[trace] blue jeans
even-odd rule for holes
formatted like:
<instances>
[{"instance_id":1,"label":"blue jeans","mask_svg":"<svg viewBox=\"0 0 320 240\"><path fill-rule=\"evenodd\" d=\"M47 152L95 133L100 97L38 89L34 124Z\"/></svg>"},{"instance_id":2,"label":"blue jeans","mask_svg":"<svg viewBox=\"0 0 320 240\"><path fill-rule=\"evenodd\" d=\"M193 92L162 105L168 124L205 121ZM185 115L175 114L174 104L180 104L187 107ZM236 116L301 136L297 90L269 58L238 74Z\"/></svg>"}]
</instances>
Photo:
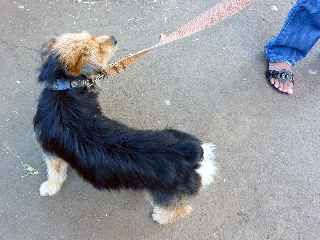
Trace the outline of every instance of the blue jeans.
<instances>
[{"instance_id":1,"label":"blue jeans","mask_svg":"<svg viewBox=\"0 0 320 240\"><path fill-rule=\"evenodd\" d=\"M320 37L320 0L298 0L294 6L289 13L286 21L279 34L270 41L266 46L266 57L269 62L286 62L293 65L306 56L310 50L315 44Z\"/></svg>"}]
</instances>

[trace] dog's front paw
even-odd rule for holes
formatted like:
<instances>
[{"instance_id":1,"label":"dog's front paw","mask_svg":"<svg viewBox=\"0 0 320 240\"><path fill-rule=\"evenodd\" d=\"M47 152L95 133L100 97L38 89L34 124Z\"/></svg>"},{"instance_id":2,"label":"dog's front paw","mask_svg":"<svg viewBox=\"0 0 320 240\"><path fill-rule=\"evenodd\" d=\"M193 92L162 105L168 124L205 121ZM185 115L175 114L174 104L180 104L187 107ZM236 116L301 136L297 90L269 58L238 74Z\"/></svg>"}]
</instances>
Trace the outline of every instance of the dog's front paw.
<instances>
[{"instance_id":1,"label":"dog's front paw","mask_svg":"<svg viewBox=\"0 0 320 240\"><path fill-rule=\"evenodd\" d=\"M55 194L60 191L62 184L56 182L52 182L46 181L42 183L39 190L40 192L40 196L51 196Z\"/></svg>"}]
</instances>

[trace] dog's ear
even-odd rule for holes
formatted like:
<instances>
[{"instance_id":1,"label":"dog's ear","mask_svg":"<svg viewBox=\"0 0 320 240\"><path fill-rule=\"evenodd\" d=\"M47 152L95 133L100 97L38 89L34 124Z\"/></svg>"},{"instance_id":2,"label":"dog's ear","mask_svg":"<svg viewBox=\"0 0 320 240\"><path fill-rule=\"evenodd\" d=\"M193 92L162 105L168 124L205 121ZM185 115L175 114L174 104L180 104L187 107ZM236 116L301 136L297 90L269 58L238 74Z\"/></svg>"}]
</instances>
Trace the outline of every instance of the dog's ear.
<instances>
[{"instance_id":1,"label":"dog's ear","mask_svg":"<svg viewBox=\"0 0 320 240\"><path fill-rule=\"evenodd\" d=\"M57 76L63 73L63 67L59 60L59 56L53 52L49 54L46 61L43 65L40 71L40 74L38 78L39 82L51 82L55 80Z\"/></svg>"}]
</instances>

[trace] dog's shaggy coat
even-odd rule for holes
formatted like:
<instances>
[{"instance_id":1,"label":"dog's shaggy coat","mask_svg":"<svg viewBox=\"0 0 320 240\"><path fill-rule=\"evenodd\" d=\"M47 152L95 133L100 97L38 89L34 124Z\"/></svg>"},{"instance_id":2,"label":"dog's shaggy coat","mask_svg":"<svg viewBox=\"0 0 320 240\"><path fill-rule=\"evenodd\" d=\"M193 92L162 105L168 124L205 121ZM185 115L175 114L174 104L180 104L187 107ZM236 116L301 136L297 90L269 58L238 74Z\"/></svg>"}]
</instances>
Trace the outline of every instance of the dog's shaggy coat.
<instances>
[{"instance_id":1,"label":"dog's shaggy coat","mask_svg":"<svg viewBox=\"0 0 320 240\"><path fill-rule=\"evenodd\" d=\"M177 130L169 129L159 131L134 129L104 116L100 110L95 86L69 89L62 91L56 91L44 87L40 97L36 114L34 118L34 126L37 138L43 150L48 169L48 181L44 182L40 189L40 195L52 195L59 191L66 178L67 164L74 169L85 179L98 189L123 189L144 190L150 193L154 206L153 219L160 223L171 223L178 217L185 216L191 212L191 207L181 204L181 198L197 194L202 185L206 185L212 182L215 171L213 145L209 144L203 144L194 136ZM66 34L51 41L46 52L45 61L40 71L39 81L48 85L52 84L58 79L75 79L82 74L82 69L92 69L92 66L105 65L115 49L116 42L114 38L105 36L96 38L86 33Z\"/></svg>"}]
</instances>

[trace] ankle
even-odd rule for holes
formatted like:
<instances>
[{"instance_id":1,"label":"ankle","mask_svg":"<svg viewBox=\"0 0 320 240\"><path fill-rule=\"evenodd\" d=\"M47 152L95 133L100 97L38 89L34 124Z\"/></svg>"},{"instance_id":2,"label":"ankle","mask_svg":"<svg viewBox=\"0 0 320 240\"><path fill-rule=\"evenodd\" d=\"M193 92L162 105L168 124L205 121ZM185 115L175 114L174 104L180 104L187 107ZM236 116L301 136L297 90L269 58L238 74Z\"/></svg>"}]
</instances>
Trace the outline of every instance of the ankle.
<instances>
[{"instance_id":1,"label":"ankle","mask_svg":"<svg viewBox=\"0 0 320 240\"><path fill-rule=\"evenodd\" d=\"M281 69L291 70L292 65L286 62L273 62L271 63L270 61L269 65L269 69L276 70L283 70Z\"/></svg>"}]
</instances>

